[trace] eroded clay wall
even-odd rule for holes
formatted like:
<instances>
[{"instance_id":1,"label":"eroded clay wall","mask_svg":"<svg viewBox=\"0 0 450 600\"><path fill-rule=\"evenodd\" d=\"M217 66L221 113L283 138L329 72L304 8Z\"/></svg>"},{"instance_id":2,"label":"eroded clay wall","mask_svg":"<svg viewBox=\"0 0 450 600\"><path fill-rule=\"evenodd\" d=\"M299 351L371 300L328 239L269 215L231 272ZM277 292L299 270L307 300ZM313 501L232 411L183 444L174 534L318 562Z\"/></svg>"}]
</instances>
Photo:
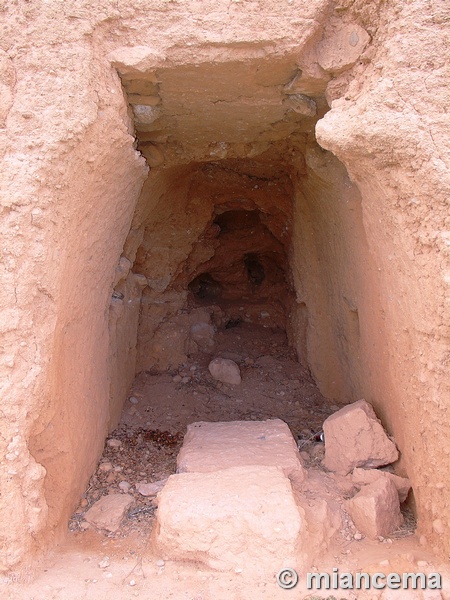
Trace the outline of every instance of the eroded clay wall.
<instances>
[{"instance_id":1,"label":"eroded clay wall","mask_svg":"<svg viewBox=\"0 0 450 600\"><path fill-rule=\"evenodd\" d=\"M448 500L444 490L448 489L450 444L448 431L449 413L448 360L448 209L449 177L448 118L448 72L445 66L444 3L425 4L418 2L392 4L383 11L370 64L358 64L345 84L343 96L330 102L332 109L317 126L317 141L343 161L361 193L363 222L370 253L377 272L376 292L379 297L380 311L370 325L371 349L361 367L362 392L370 399L394 436L402 453L400 468L404 468L412 480L421 530L434 539L435 548L448 551L449 536Z\"/></svg>"},{"instance_id":2,"label":"eroded clay wall","mask_svg":"<svg viewBox=\"0 0 450 600\"><path fill-rule=\"evenodd\" d=\"M307 172L296 176L296 197L292 262L296 288L296 304L293 312L294 342L300 357L306 354L306 361L322 392L326 397L345 403L358 399L366 388L363 383L365 379L363 365L371 362L371 351L367 352L367 346L371 346L371 329L378 300L374 270L371 255L367 246L362 218L360 192L350 180L344 166L330 152L326 152L315 144L311 144L306 153Z\"/></svg>"},{"instance_id":3,"label":"eroded clay wall","mask_svg":"<svg viewBox=\"0 0 450 600\"><path fill-rule=\"evenodd\" d=\"M97 461L108 428L111 373L109 319L113 279L142 182L147 172L144 160L134 150L127 111L118 77L92 42L83 37L87 30L77 21L69 23L58 7L36 2L10 9L2 43L9 51L1 56L11 75L2 133L2 272L2 329L4 349L1 368L2 401L1 424L1 483L2 495L0 522L3 568L13 567L33 551L57 540Z\"/></svg>"}]
</instances>

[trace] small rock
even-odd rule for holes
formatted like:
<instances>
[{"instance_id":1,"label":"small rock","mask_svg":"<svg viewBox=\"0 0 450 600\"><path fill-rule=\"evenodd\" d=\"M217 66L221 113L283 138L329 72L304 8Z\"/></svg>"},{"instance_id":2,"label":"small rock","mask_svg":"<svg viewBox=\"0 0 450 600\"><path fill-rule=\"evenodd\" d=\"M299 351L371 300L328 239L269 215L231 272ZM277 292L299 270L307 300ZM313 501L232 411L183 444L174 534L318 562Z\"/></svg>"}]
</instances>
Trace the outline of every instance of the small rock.
<instances>
[{"instance_id":1,"label":"small rock","mask_svg":"<svg viewBox=\"0 0 450 600\"><path fill-rule=\"evenodd\" d=\"M105 556L102 561L100 561L98 565L100 569L105 569L110 566L110 560L108 556Z\"/></svg>"},{"instance_id":2,"label":"small rock","mask_svg":"<svg viewBox=\"0 0 450 600\"><path fill-rule=\"evenodd\" d=\"M182 378L181 382L184 384L186 384L190 382L190 377L188 376L186 376Z\"/></svg>"},{"instance_id":3,"label":"small rock","mask_svg":"<svg viewBox=\"0 0 450 600\"><path fill-rule=\"evenodd\" d=\"M136 485L136 490L142 495L147 497L152 496L156 496L163 488L167 481L167 478L153 483L148 484L144 483L140 483Z\"/></svg>"},{"instance_id":4,"label":"small rock","mask_svg":"<svg viewBox=\"0 0 450 600\"><path fill-rule=\"evenodd\" d=\"M109 462L104 462L99 465L98 470L102 472L107 472L111 470L112 468L112 464Z\"/></svg>"},{"instance_id":5,"label":"small rock","mask_svg":"<svg viewBox=\"0 0 450 600\"><path fill-rule=\"evenodd\" d=\"M307 116L314 116L317 111L317 106L315 101L307 96L300 94L290 94L285 101L286 106L295 112L302 115Z\"/></svg>"},{"instance_id":6,"label":"small rock","mask_svg":"<svg viewBox=\"0 0 450 600\"><path fill-rule=\"evenodd\" d=\"M81 522L80 527L82 530L86 530L90 528L90 524L86 521L82 521L84 522Z\"/></svg>"},{"instance_id":7,"label":"small rock","mask_svg":"<svg viewBox=\"0 0 450 600\"><path fill-rule=\"evenodd\" d=\"M355 536L353 536L356 541L358 541L362 540L363 536L361 533L358 532L353 535Z\"/></svg>"},{"instance_id":8,"label":"small rock","mask_svg":"<svg viewBox=\"0 0 450 600\"><path fill-rule=\"evenodd\" d=\"M128 493L131 488L132 487L130 483L126 481L121 481L118 485L118 486L124 493Z\"/></svg>"},{"instance_id":9,"label":"small rock","mask_svg":"<svg viewBox=\"0 0 450 600\"><path fill-rule=\"evenodd\" d=\"M176 383L180 383L182 381L182 377L181 376L177 374L178 375L175 375L172 379L173 382Z\"/></svg>"},{"instance_id":10,"label":"small rock","mask_svg":"<svg viewBox=\"0 0 450 600\"><path fill-rule=\"evenodd\" d=\"M155 564L156 564L156 566L160 567L164 567L165 563L165 561L161 559L157 560Z\"/></svg>"},{"instance_id":11,"label":"small rock","mask_svg":"<svg viewBox=\"0 0 450 600\"><path fill-rule=\"evenodd\" d=\"M136 585L136 581L133 579L131 580L130 580L129 584L130 586L134 586Z\"/></svg>"},{"instance_id":12,"label":"small rock","mask_svg":"<svg viewBox=\"0 0 450 600\"><path fill-rule=\"evenodd\" d=\"M418 560L417 562L417 566L421 568L424 568L429 566L429 563L426 561L422 560Z\"/></svg>"},{"instance_id":13,"label":"small rock","mask_svg":"<svg viewBox=\"0 0 450 600\"><path fill-rule=\"evenodd\" d=\"M109 494L94 503L92 507L86 512L85 517L86 521L98 529L102 530L106 530L110 532L116 532L119 528L127 510L133 502L133 497L127 494Z\"/></svg>"},{"instance_id":14,"label":"small rock","mask_svg":"<svg viewBox=\"0 0 450 600\"><path fill-rule=\"evenodd\" d=\"M129 399L130 403L134 404L138 404L139 401L138 398L137 398L133 396L132 395Z\"/></svg>"},{"instance_id":15,"label":"small rock","mask_svg":"<svg viewBox=\"0 0 450 600\"><path fill-rule=\"evenodd\" d=\"M112 483L116 480L116 476L117 476L116 472L113 471L109 473L106 479L107 484L108 483Z\"/></svg>"},{"instance_id":16,"label":"small rock","mask_svg":"<svg viewBox=\"0 0 450 600\"><path fill-rule=\"evenodd\" d=\"M88 505L88 502L86 498L83 498L80 503L80 507L84 508L85 507Z\"/></svg>"},{"instance_id":17,"label":"small rock","mask_svg":"<svg viewBox=\"0 0 450 600\"><path fill-rule=\"evenodd\" d=\"M119 448L122 444L122 442L118 439L114 438L110 438L107 442L107 445L112 448L115 449Z\"/></svg>"},{"instance_id":18,"label":"small rock","mask_svg":"<svg viewBox=\"0 0 450 600\"><path fill-rule=\"evenodd\" d=\"M221 358L216 358L210 362L208 368L211 374L216 380L233 385L239 385L241 382L240 370L237 364L233 360Z\"/></svg>"}]
</instances>

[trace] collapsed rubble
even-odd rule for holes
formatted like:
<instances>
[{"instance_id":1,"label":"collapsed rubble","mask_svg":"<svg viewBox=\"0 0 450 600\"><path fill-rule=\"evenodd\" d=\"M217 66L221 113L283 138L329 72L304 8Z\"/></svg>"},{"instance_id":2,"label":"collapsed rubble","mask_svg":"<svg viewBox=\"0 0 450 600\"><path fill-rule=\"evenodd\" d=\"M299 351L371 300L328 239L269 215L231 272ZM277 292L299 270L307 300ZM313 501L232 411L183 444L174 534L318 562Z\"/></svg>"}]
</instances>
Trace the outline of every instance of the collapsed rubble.
<instances>
[{"instance_id":1,"label":"collapsed rubble","mask_svg":"<svg viewBox=\"0 0 450 600\"><path fill-rule=\"evenodd\" d=\"M305 472L291 433L282 421L210 423L194 423L190 425L177 461L178 469L158 495L158 508L153 538L157 549L175 559L199 560L210 567L222 570L245 567L270 570L274 562L272 553L275 548L280 558L291 554L291 564L304 566L314 559L318 552L326 550L333 536L350 517L355 529L354 540L361 539L365 536L374 539L392 534L404 523L399 502L405 500L410 487L408 480L375 468L397 459L398 453L394 443L388 438L370 405L362 400L340 410L325 421L325 469L347 480L347 501L340 496L331 476L321 472ZM342 435L345 439L343 451L336 457ZM285 529L281 524L293 526Z\"/></svg>"},{"instance_id":2,"label":"collapsed rubble","mask_svg":"<svg viewBox=\"0 0 450 600\"><path fill-rule=\"evenodd\" d=\"M386 464L399 456L395 444L385 433L371 406L365 400L340 408L334 404L334 413L322 423L325 436L312 429L302 429L303 442L297 444L287 424L281 419L212 422L198 421L188 425L186 434L155 430L136 429L133 434L117 431L106 443L107 460L103 459L98 468L99 475L115 482L116 488L108 488L107 493L80 511L81 530L92 527L110 536L120 535L136 515L149 517L146 530L156 552L173 560L193 560L202 562L210 568L225 570L242 569L268 572L273 561L273 549L284 547L286 560L302 568L327 551L339 538L357 543L365 538L378 540L397 535L404 526L401 507L411 489L409 480L394 474ZM124 460L132 447L148 456L148 442L171 455L170 471L156 471L151 480L127 474ZM172 385L184 386L183 377L192 382L202 372L197 369L182 371L179 380L169 376ZM257 362L269 369L277 368L277 360L263 355ZM131 395L129 412L134 414L142 401ZM295 527L286 529L279 525L284 522L298 523ZM215 385L231 390L235 386L217 381ZM220 356L238 357L234 352L222 352Z\"/></svg>"}]
</instances>

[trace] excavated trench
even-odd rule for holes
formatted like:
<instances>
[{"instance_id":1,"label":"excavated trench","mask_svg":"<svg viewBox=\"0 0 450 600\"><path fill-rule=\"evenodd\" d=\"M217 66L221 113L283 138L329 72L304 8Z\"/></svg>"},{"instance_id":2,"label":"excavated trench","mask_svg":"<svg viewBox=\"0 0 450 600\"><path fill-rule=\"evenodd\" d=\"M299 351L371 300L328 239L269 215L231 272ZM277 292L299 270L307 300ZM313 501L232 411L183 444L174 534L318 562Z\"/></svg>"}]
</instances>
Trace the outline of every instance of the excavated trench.
<instances>
[{"instance_id":1,"label":"excavated trench","mask_svg":"<svg viewBox=\"0 0 450 600\"><path fill-rule=\"evenodd\" d=\"M116 268L109 312L110 376L108 433L121 442L120 460L108 444L70 525L79 530L87 508L100 497L119 488L134 494L138 515L152 513L135 486L164 478L174 471L174 460L187 425L195 420L253 420L277 417L287 421L293 434L313 453L304 459L318 461L323 455L323 445L314 443L324 419L341 405L360 398L364 387L360 377L361 332L370 330L371 261L362 220L360 193L339 161L315 142L314 124L329 110L323 92L329 78L303 78L292 55L268 61L263 58L188 65L141 71L123 61L117 63L137 147L150 167ZM243 380L240 386L228 386L214 380L208 370L208 361L217 356L234 360L240 368ZM47 495L50 505L58 503L58 477L47 459ZM42 443L42 436L34 442L36 456Z\"/></svg>"},{"instance_id":2,"label":"excavated trench","mask_svg":"<svg viewBox=\"0 0 450 600\"><path fill-rule=\"evenodd\" d=\"M121 489L133 495L135 504L120 534L137 527L142 534L151 526L154 506L138 492L138 486L167 478L175 469L175 459L188 424L199 420L214 421L284 419L308 456L305 461L317 465L323 456L323 447L316 436L325 418L339 407L321 394L310 372L307 347L308 311L306 301L297 301L292 265L295 189L286 165L245 159L191 165L185 169L157 176L168 182L169 190L162 188L160 200L148 214L140 235L132 228L127 242L139 240L133 263L123 255L111 303L111 321L118 336L128 336L128 348L136 353L136 378L132 381L131 373L125 389L123 380L117 380L117 388L128 395L123 411L110 426L110 438L98 467L69 526L74 531L81 530L85 511L102 496ZM239 365L243 381L239 386L223 384L213 378L208 369L209 360L216 357L230 359ZM120 454L109 444L112 439L120 442ZM117 339L116 348L123 347L123 339ZM134 318L127 322L129 312L134 310Z\"/></svg>"},{"instance_id":3,"label":"excavated trench","mask_svg":"<svg viewBox=\"0 0 450 600\"><path fill-rule=\"evenodd\" d=\"M317 469L324 454L319 435L324 420L344 404L360 398L362 385L355 367L360 357L361 313L366 313L365 296L372 282L366 280L371 264L362 221L360 193L339 161L316 144L314 124L326 111L326 103L316 84L311 95L298 94L298 75L289 60L270 66L265 63L204 65L146 74L142 80L129 79L126 72L121 74L136 129L138 146L150 167L116 271L110 310L110 333L114 366L110 391L109 437L103 456L69 525L74 532L84 528L86 511L102 496L122 490L133 497L134 504L120 530L121 535L136 529L147 537L153 521L154 503L138 490L175 472L175 459L188 424L198 421L264 420L277 417L287 422L302 450L305 463ZM234 360L241 370L242 383L234 386L221 383L211 376L207 364L216 357ZM247 94L266 95L262 108L255 102L253 115L240 96L230 102L220 100L236 77L247 89ZM178 98L177 119L171 122L169 108ZM198 117L188 124L202 99L203 88L205 99ZM264 77L264 86L250 78ZM194 128L197 134L194 141L188 138Z\"/></svg>"},{"instance_id":4,"label":"excavated trench","mask_svg":"<svg viewBox=\"0 0 450 600\"><path fill-rule=\"evenodd\" d=\"M364 397L373 404L389 432L397 424L401 414L383 393L388 357L382 351L386 322L379 291L380 275L372 240L369 244L363 217L361 192L339 160L316 143L315 126L329 109L323 93L330 77L303 77L291 55L269 61L264 58L139 69L122 59L116 62L127 105L130 131L150 170L138 198L130 198L130 218L117 216L121 234L113 282L102 284L108 295L108 348L103 344L102 383L98 387L107 407L99 402L92 420L86 397L102 378L90 369L82 406L86 440L78 455L80 470L68 476L72 447L59 455L52 446L55 430L62 438L76 420L78 407L68 417L42 416L30 445L33 457L46 467L45 494L49 509L48 528L62 532L74 508L69 529L82 531L86 510L104 494L121 491L133 495L135 503L120 534L136 527L147 536L155 506L137 490L139 485L164 479L175 470L175 459L187 424L200 420L260 420L277 417L286 421L301 444L307 464L319 467L324 448L316 436L325 418L342 406ZM215 381L208 370L208 361L217 356L233 360L241 367L242 383L235 387ZM68 366L65 384L78 376ZM408 463L400 463L400 472L407 474ZM61 488L67 493L63 504L60 498ZM402 451L405 439L397 441Z\"/></svg>"}]
</instances>

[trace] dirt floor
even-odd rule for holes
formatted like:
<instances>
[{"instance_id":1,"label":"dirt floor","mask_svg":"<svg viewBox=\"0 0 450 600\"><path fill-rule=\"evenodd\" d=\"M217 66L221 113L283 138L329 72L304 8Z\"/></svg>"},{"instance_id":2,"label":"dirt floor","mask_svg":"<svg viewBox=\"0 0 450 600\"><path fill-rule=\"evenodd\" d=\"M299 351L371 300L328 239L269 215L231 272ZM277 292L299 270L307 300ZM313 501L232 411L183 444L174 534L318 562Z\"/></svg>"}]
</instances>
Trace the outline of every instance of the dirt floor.
<instances>
[{"instance_id":1,"label":"dirt floor","mask_svg":"<svg viewBox=\"0 0 450 600\"><path fill-rule=\"evenodd\" d=\"M143 372L136 379L125 406L120 424L108 439L97 470L70 521L67 539L62 547L21 581L1 580L0 597L20 600L146 598L159 599L172 598L189 600L266 598L393 599L429 599L450 598L443 592L429 590L425 592L398 590L360 592L340 591L308 593L303 575L294 590L281 590L272 576L258 581L242 572L223 573L210 570L202 565L174 562L168 557L155 555L149 543L156 507L153 497L144 497L136 489L136 484L160 481L176 471L176 459L187 425L195 421L260 420L276 417L286 421L298 443L302 456L312 478L328 477L321 464L325 448L319 437L323 421L340 407L330 403L321 395L308 372L300 366L282 331L244 323L233 323L217 333L214 355L234 360L241 367L242 385L232 386L215 381L207 370L211 355L201 354L193 356L178 371L162 374ZM354 526L347 521L335 537L328 553L315 561L310 570L332 571L333 566L348 572L440 572L445 583L449 581L448 565L439 564L415 534L415 520L411 510L404 508L404 525L389 538L376 541L356 538ZM85 512L100 496L121 491L131 494L135 500L118 532L106 534L94 531L84 519ZM335 498L345 500L345 487L333 480ZM275 573L281 565L273 565Z\"/></svg>"}]
</instances>

